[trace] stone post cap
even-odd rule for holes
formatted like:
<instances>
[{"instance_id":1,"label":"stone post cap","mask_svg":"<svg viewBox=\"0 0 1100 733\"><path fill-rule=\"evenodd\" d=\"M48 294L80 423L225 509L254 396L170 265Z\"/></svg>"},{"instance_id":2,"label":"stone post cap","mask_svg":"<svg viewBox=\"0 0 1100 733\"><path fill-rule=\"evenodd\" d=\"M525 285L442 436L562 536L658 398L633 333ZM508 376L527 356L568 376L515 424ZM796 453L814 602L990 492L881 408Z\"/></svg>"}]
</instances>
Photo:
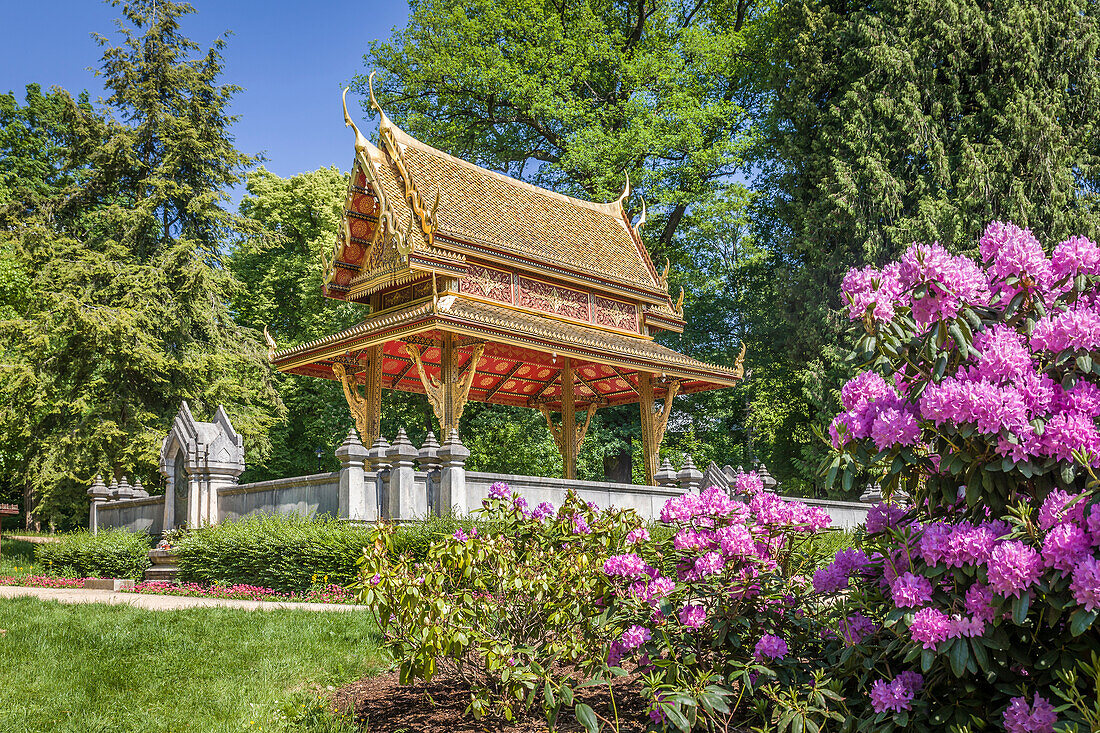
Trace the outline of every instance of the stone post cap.
<instances>
[{"instance_id":1,"label":"stone post cap","mask_svg":"<svg viewBox=\"0 0 1100 733\"><path fill-rule=\"evenodd\" d=\"M108 488L109 494L109 498L113 500L119 498L119 485L118 480L112 477L112 481L110 483Z\"/></svg>"},{"instance_id":2,"label":"stone post cap","mask_svg":"<svg viewBox=\"0 0 1100 733\"><path fill-rule=\"evenodd\" d=\"M439 452L440 446L433 431L429 431L419 451L419 460L422 462L430 462L435 463Z\"/></svg>"},{"instance_id":3,"label":"stone post cap","mask_svg":"<svg viewBox=\"0 0 1100 733\"><path fill-rule=\"evenodd\" d=\"M410 442L404 428L400 428L393 443L386 452L386 457L398 461L410 461L414 459L418 456L418 451Z\"/></svg>"},{"instance_id":4,"label":"stone post cap","mask_svg":"<svg viewBox=\"0 0 1100 733\"><path fill-rule=\"evenodd\" d=\"M119 483L117 493L119 499L126 499L133 498L134 492L128 481L127 477L124 475Z\"/></svg>"},{"instance_id":5,"label":"stone post cap","mask_svg":"<svg viewBox=\"0 0 1100 733\"><path fill-rule=\"evenodd\" d=\"M134 484L132 488L133 498L147 498L151 495L145 490L140 481L140 479L136 479Z\"/></svg>"},{"instance_id":6,"label":"stone post cap","mask_svg":"<svg viewBox=\"0 0 1100 733\"><path fill-rule=\"evenodd\" d=\"M390 446L385 437L380 435L368 452L368 460L373 467L383 466L388 464L387 454Z\"/></svg>"},{"instance_id":7,"label":"stone post cap","mask_svg":"<svg viewBox=\"0 0 1100 733\"><path fill-rule=\"evenodd\" d=\"M658 485L670 485L676 482L677 475L676 471L669 459L666 457L654 477Z\"/></svg>"},{"instance_id":8,"label":"stone post cap","mask_svg":"<svg viewBox=\"0 0 1100 733\"><path fill-rule=\"evenodd\" d=\"M471 455L471 451L462 444L457 429L452 429L447 439L439 449L438 455L444 461L450 464L456 463L462 463Z\"/></svg>"},{"instance_id":9,"label":"stone post cap","mask_svg":"<svg viewBox=\"0 0 1100 733\"><path fill-rule=\"evenodd\" d=\"M97 474L91 486L86 493L91 497L93 501L105 501L109 499L110 495L110 491L103 481L101 475Z\"/></svg>"},{"instance_id":10,"label":"stone post cap","mask_svg":"<svg viewBox=\"0 0 1100 733\"><path fill-rule=\"evenodd\" d=\"M690 455L687 455L681 469L677 474L677 478L682 481L692 481L697 482L701 480L703 475L701 471L696 468Z\"/></svg>"},{"instance_id":11,"label":"stone post cap","mask_svg":"<svg viewBox=\"0 0 1100 733\"><path fill-rule=\"evenodd\" d=\"M363 461L369 456L370 452L360 441L355 429L351 428L343 443L336 449L335 454L343 463L354 461Z\"/></svg>"}]
</instances>

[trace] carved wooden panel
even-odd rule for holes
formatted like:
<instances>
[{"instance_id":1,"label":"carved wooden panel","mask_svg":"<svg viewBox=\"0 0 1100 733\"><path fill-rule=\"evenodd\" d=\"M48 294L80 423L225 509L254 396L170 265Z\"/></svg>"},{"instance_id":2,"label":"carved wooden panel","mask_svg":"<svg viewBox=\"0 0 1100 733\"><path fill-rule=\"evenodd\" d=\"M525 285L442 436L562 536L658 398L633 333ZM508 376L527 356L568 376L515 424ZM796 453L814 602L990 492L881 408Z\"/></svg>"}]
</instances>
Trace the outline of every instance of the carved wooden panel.
<instances>
[{"instance_id":1,"label":"carved wooden panel","mask_svg":"<svg viewBox=\"0 0 1100 733\"><path fill-rule=\"evenodd\" d=\"M639 332L637 312L634 305L626 302L596 296L594 300L595 310L595 322L599 325Z\"/></svg>"},{"instance_id":2,"label":"carved wooden panel","mask_svg":"<svg viewBox=\"0 0 1100 733\"><path fill-rule=\"evenodd\" d=\"M460 292L506 303L512 303L511 274L505 271L470 263L466 274L460 281L459 286Z\"/></svg>"},{"instance_id":3,"label":"carved wooden panel","mask_svg":"<svg viewBox=\"0 0 1100 733\"><path fill-rule=\"evenodd\" d=\"M588 295L582 291L526 278L519 277L520 297L519 305L536 310L585 321L589 320Z\"/></svg>"},{"instance_id":4,"label":"carved wooden panel","mask_svg":"<svg viewBox=\"0 0 1100 733\"><path fill-rule=\"evenodd\" d=\"M432 291L430 280L422 280L408 286L382 294L382 308L386 309L422 298L430 296Z\"/></svg>"}]
</instances>

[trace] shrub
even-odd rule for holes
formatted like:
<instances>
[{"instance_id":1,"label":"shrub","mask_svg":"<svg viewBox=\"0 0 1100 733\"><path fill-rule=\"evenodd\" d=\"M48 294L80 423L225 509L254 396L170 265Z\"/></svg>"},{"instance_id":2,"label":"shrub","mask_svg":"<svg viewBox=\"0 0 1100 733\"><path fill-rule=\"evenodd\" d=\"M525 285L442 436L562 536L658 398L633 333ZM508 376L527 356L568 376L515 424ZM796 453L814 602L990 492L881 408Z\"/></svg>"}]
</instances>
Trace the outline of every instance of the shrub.
<instances>
[{"instance_id":1,"label":"shrub","mask_svg":"<svg viewBox=\"0 0 1100 733\"><path fill-rule=\"evenodd\" d=\"M37 545L34 551L36 560L47 573L80 577L97 577L139 579L149 565L148 552L151 545L150 537L142 533L135 533L120 529L100 530L96 535L83 531L59 536L57 541Z\"/></svg>"},{"instance_id":2,"label":"shrub","mask_svg":"<svg viewBox=\"0 0 1100 733\"><path fill-rule=\"evenodd\" d=\"M1100 516L1095 469L1100 463L1100 327L1100 249L1090 240L1075 236L1055 246L1049 259L1030 231L994 222L978 242L982 263L951 255L937 245L913 245L896 264L850 272L843 283L852 318L864 327L853 358L868 368L842 388L845 411L834 420L829 434L836 452L827 469L830 479L877 472L887 497L909 493L912 507L878 506L867 518L868 545L876 561L855 571L841 559L815 576L814 585L831 600L840 636L831 649L852 720L861 720L860 730L974 729L995 721L1010 731L1098 730L1100 703L1097 699L1100 595Z\"/></svg>"},{"instance_id":3,"label":"shrub","mask_svg":"<svg viewBox=\"0 0 1100 733\"><path fill-rule=\"evenodd\" d=\"M809 695L809 706L824 715L831 695L803 660L820 654L825 644L813 619L797 610L808 586L783 571L814 534L829 522L825 512L763 492L758 477L742 475L739 487L752 495L748 503L733 501L718 488L671 499L662 513L663 532L650 532L633 510L599 510L571 493L558 511L544 503L533 511L505 485L495 484L480 513L485 523L432 544L425 563L387 553L388 533L362 560L360 600L371 607L399 664L401 680L429 679L443 668L471 684L470 710L477 718L492 713L510 720L519 710L540 705L552 727L563 709L570 709L587 729L618 725L575 697L578 686L603 685L615 696L612 679L635 671L654 720L663 720L678 729L722 727L736 710L751 716L756 699L776 701L795 690Z\"/></svg>"},{"instance_id":4,"label":"shrub","mask_svg":"<svg viewBox=\"0 0 1100 733\"><path fill-rule=\"evenodd\" d=\"M254 585L289 593L299 593L319 584L349 584L355 576L357 560L365 547L373 545L376 532L375 527L351 524L328 517L307 518L296 515L250 515L234 521L192 530L174 539L182 581L204 585ZM425 558L431 542L454 532L456 528L471 524L444 517L402 525L391 532L390 551L418 562Z\"/></svg>"}]
</instances>

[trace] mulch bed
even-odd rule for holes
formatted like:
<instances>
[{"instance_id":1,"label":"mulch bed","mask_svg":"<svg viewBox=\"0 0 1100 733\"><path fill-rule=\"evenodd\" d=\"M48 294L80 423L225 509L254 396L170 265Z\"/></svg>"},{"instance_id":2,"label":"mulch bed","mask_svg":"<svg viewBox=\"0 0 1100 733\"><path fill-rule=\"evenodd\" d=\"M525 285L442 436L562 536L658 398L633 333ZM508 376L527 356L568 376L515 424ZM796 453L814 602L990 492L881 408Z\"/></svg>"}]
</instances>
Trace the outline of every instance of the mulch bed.
<instances>
[{"instance_id":1,"label":"mulch bed","mask_svg":"<svg viewBox=\"0 0 1100 733\"><path fill-rule=\"evenodd\" d=\"M415 733L433 731L452 733L541 733L549 730L539 706L524 718L510 722L502 720L476 720L463 714L469 702L469 692L460 679L439 675L428 684L399 685L396 671L357 681L339 688L333 699L336 708L343 710L354 709L356 720L367 733ZM633 733L644 731L648 718L644 702L638 694L636 681L626 678L615 683L621 733ZM578 696L601 715L610 719L610 695L605 687L593 687L578 691ZM557 731L584 731L569 711L563 711L558 721Z\"/></svg>"}]
</instances>

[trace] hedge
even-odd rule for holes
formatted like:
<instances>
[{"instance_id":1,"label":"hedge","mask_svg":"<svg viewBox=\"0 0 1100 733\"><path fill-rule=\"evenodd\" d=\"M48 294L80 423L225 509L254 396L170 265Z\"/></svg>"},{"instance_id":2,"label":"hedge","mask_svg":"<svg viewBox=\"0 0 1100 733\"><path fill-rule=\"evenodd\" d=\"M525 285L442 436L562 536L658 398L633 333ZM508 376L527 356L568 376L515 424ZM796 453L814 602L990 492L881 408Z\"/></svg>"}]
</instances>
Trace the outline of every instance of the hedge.
<instances>
[{"instance_id":1,"label":"hedge","mask_svg":"<svg viewBox=\"0 0 1100 733\"><path fill-rule=\"evenodd\" d=\"M108 529L94 535L84 531L59 536L57 541L37 545L34 551L36 560L47 573L80 577L94 577L140 579L149 565L148 552L151 546L151 540L148 534L131 532L121 529Z\"/></svg>"},{"instance_id":2,"label":"hedge","mask_svg":"<svg viewBox=\"0 0 1100 733\"><path fill-rule=\"evenodd\" d=\"M251 515L240 519L191 531L180 539L176 548L181 581L206 585L223 584L246 584L266 587L285 592L301 592L324 582L346 585L354 579L357 569L356 563L364 548L373 543L374 531L372 527L352 524L327 517L307 518L296 515ZM392 537L390 552L394 555L407 554L423 560L432 541L453 533L460 526L469 527L471 522L445 518L435 518L402 526Z\"/></svg>"}]
</instances>

